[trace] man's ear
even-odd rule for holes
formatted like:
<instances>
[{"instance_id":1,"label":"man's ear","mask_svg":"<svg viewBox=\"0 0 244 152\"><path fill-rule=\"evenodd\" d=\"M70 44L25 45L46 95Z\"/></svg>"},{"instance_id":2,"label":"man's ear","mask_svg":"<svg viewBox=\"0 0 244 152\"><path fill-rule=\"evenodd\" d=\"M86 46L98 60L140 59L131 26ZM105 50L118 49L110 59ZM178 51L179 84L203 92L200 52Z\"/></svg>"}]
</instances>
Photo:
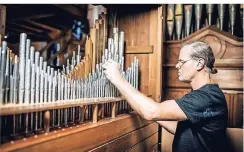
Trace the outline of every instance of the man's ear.
<instances>
[{"instance_id":1,"label":"man's ear","mask_svg":"<svg viewBox=\"0 0 244 152\"><path fill-rule=\"evenodd\" d=\"M201 58L200 58L196 61L198 62L197 65L196 69L197 67L197 71L199 71L203 69L205 64L205 60Z\"/></svg>"}]
</instances>

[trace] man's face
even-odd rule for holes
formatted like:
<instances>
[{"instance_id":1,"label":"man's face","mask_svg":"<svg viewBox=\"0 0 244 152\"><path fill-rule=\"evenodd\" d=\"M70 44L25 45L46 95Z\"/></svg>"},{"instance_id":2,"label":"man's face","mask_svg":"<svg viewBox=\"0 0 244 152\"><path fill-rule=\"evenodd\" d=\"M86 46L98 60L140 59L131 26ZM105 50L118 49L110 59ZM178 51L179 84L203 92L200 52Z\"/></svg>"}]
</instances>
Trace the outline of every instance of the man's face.
<instances>
[{"instance_id":1,"label":"man's face","mask_svg":"<svg viewBox=\"0 0 244 152\"><path fill-rule=\"evenodd\" d=\"M192 80L195 74L196 70L195 71L195 66L196 62L192 59L191 58L190 56L191 50L192 49L191 46L185 46L180 50L179 59L178 57L178 62L175 67L178 69L178 79L183 82L190 83Z\"/></svg>"}]
</instances>

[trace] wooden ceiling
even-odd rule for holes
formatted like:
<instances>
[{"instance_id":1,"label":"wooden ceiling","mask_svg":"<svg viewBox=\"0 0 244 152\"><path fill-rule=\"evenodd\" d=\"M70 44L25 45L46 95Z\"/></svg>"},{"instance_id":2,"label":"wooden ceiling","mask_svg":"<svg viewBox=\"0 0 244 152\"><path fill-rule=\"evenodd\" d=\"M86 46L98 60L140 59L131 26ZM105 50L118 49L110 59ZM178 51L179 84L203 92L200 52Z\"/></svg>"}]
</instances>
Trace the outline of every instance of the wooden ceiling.
<instances>
[{"instance_id":1,"label":"wooden ceiling","mask_svg":"<svg viewBox=\"0 0 244 152\"><path fill-rule=\"evenodd\" d=\"M67 31L67 30L71 29L74 22L74 20L79 20L88 24L88 22L86 18L87 14L87 4L67 4L63 5L57 4L7 4L6 7L6 28L5 35L7 35L7 42L13 44L19 42L20 33L26 33L31 40L32 41L50 41L52 40L63 31ZM85 29L88 33L89 25L87 25L87 29Z\"/></svg>"}]
</instances>

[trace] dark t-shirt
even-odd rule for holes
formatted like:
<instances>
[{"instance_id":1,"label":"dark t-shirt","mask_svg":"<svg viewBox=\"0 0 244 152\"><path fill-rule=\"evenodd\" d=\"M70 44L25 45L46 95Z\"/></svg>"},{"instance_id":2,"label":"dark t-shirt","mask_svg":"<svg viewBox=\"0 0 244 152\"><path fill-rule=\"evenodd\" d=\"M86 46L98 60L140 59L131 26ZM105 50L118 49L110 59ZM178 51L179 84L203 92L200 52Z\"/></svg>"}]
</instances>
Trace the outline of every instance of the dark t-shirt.
<instances>
[{"instance_id":1,"label":"dark t-shirt","mask_svg":"<svg viewBox=\"0 0 244 152\"><path fill-rule=\"evenodd\" d=\"M181 98L176 100L176 102L182 110L187 116L188 120L183 121L179 121L177 127L173 143L173 152L221 152L228 151L226 145L226 139L225 135L227 124L228 114L226 101L225 97L223 93L217 84L206 84L197 90L193 90Z\"/></svg>"}]
</instances>

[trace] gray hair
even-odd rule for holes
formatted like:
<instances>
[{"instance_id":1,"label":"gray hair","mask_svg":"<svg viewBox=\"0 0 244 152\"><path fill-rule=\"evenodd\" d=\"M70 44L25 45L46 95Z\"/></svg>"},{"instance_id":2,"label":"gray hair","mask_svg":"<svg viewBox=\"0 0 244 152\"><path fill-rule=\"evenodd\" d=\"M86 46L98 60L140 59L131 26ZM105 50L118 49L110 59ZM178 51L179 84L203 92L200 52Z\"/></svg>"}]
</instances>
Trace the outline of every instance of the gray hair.
<instances>
[{"instance_id":1,"label":"gray hair","mask_svg":"<svg viewBox=\"0 0 244 152\"><path fill-rule=\"evenodd\" d=\"M200 58L204 59L205 61L206 66L208 67L210 71L208 71L212 74L216 74L217 73L217 69L214 68L215 57L214 56L213 52L211 48L207 43L200 41L194 41L192 42L186 43L181 46L181 48L185 47L186 46L191 46L193 48L190 55L192 59L196 60Z\"/></svg>"}]
</instances>

